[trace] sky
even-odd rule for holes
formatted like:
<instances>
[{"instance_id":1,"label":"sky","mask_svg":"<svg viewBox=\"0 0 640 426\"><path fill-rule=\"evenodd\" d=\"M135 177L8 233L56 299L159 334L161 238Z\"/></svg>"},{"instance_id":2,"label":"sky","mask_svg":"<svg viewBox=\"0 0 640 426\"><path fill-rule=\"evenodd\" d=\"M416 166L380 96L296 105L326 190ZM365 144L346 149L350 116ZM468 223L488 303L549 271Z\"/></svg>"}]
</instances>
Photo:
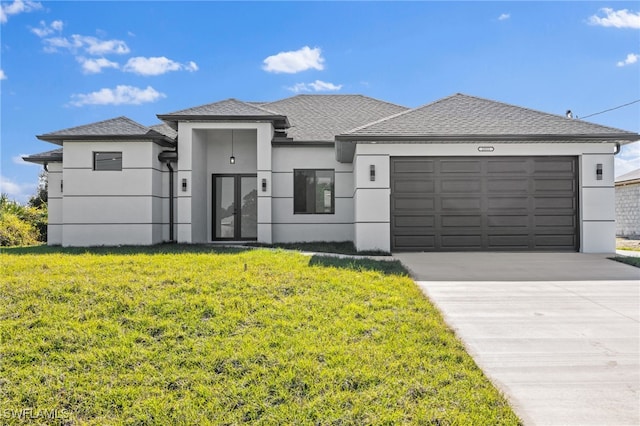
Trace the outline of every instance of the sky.
<instances>
[{"instance_id":1,"label":"sky","mask_svg":"<svg viewBox=\"0 0 640 426\"><path fill-rule=\"evenodd\" d=\"M481 2L305 2L45 1L14 0L1 2L0 25L0 191L23 203L35 192L41 166L23 162L20 156L51 150L59 146L37 140L36 135L124 115L147 126L159 123L156 115L230 98L246 101L272 101L303 93L361 94L413 108L459 92L561 115L569 108L578 119L610 109L584 120L640 133L640 101L640 76L640 7L637 1L617 2ZM640 167L640 142L625 145L615 159L617 176Z\"/></svg>"}]
</instances>

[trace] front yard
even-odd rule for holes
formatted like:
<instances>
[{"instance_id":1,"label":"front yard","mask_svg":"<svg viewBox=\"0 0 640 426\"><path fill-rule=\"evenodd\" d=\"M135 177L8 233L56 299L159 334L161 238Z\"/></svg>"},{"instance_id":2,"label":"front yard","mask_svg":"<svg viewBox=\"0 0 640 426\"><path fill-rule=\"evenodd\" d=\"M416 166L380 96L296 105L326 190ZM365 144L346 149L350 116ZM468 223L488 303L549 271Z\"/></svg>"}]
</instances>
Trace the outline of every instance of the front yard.
<instances>
[{"instance_id":1,"label":"front yard","mask_svg":"<svg viewBox=\"0 0 640 426\"><path fill-rule=\"evenodd\" d=\"M2 250L0 258L0 424L40 423L45 424L342 424L520 424L506 401L483 375L435 309L408 277L397 273L389 265L377 271L373 262L327 261L290 252L262 250L216 250L206 247L164 246L146 249L97 249L89 251L39 248Z\"/></svg>"}]
</instances>

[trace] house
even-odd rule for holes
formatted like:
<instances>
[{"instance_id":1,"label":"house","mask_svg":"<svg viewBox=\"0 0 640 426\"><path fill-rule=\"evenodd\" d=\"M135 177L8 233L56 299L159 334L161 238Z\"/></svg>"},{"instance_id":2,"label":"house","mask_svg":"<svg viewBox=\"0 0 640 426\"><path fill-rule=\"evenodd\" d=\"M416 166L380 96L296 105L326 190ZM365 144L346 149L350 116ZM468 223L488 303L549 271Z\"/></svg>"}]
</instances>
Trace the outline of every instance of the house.
<instances>
[{"instance_id":1,"label":"house","mask_svg":"<svg viewBox=\"0 0 640 426\"><path fill-rule=\"evenodd\" d=\"M272 102L247 102L231 99L160 115L161 124L147 127L122 117L40 135L39 139L59 145L63 148L26 157L26 161L44 164L49 172L49 245L76 246L129 244L144 245L164 242L199 243L252 240L264 243L312 241L352 241L359 250L408 251L434 251L489 250L613 252L615 248L614 156L620 145L640 139L636 133L462 94L456 94L414 109L359 95L299 95Z\"/></svg>"},{"instance_id":2,"label":"house","mask_svg":"<svg viewBox=\"0 0 640 426\"><path fill-rule=\"evenodd\" d=\"M615 178L615 200L616 222L616 235L621 237L640 238L640 168Z\"/></svg>"}]
</instances>

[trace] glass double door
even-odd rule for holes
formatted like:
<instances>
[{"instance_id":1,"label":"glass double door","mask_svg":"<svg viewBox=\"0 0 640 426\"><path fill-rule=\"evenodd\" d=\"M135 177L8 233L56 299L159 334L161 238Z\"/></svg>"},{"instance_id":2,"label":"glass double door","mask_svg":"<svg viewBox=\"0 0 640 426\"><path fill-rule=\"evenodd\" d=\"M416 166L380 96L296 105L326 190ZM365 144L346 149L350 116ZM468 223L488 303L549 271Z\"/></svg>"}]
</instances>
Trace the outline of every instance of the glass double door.
<instances>
[{"instance_id":1,"label":"glass double door","mask_svg":"<svg viewBox=\"0 0 640 426\"><path fill-rule=\"evenodd\" d=\"M221 175L213 174L212 179L213 199L212 230L212 240L257 240L257 175L251 175L230 174Z\"/></svg>"}]
</instances>

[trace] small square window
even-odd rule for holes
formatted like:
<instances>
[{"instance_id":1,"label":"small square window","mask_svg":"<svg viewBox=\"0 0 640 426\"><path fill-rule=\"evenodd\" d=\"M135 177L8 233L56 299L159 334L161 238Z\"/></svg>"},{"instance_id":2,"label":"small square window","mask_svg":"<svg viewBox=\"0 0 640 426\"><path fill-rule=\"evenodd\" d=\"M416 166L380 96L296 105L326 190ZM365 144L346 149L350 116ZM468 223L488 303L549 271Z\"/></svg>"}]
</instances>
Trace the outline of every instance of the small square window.
<instances>
[{"instance_id":1,"label":"small square window","mask_svg":"<svg viewBox=\"0 0 640 426\"><path fill-rule=\"evenodd\" d=\"M93 152L94 156L93 169L97 171L122 171L122 152Z\"/></svg>"},{"instance_id":2,"label":"small square window","mask_svg":"<svg viewBox=\"0 0 640 426\"><path fill-rule=\"evenodd\" d=\"M294 214L335 214L334 199L335 174L334 170L308 170L298 169L294 171Z\"/></svg>"}]
</instances>

